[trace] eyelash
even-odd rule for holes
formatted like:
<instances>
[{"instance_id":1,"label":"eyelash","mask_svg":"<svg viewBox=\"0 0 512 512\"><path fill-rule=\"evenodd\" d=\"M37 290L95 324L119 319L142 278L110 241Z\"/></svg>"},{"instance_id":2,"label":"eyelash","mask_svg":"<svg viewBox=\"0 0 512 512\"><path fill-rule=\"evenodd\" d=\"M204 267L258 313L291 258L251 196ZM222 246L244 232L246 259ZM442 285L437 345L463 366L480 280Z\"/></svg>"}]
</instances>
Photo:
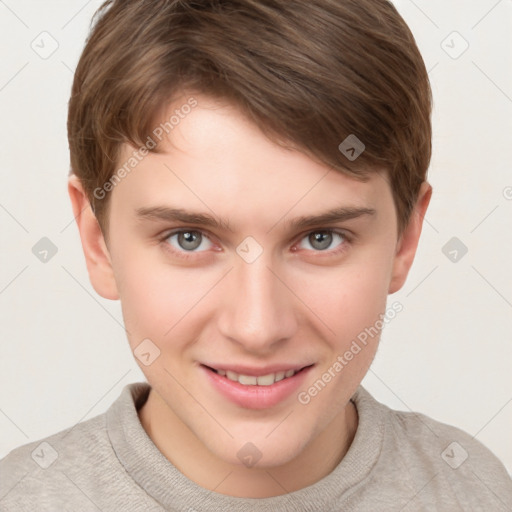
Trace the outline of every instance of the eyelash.
<instances>
[{"instance_id":1,"label":"eyelash","mask_svg":"<svg viewBox=\"0 0 512 512\"><path fill-rule=\"evenodd\" d=\"M174 256L187 260L194 258L196 253L193 251L179 251L175 249L167 242L170 237L181 233L192 232L196 232L207 238L211 241L208 234L199 229L193 228L181 228L166 233L160 238L160 242L162 243L165 250L169 252ZM325 253L331 256L335 256L340 255L347 250L347 243L349 246L352 242L352 236L345 231L325 228L319 228L300 235L298 242L302 241L305 237L314 233L320 233L336 234L342 237L343 241L337 249L333 250L328 249L324 251L318 250L312 252ZM199 251L203 253L207 251Z\"/></svg>"}]
</instances>

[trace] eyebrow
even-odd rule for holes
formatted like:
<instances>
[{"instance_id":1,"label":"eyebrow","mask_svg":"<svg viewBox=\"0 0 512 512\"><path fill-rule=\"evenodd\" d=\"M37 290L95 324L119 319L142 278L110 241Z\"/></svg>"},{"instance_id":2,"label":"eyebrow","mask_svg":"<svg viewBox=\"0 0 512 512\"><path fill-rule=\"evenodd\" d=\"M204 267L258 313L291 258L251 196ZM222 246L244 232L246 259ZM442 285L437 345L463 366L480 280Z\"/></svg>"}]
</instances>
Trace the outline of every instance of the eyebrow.
<instances>
[{"instance_id":1,"label":"eyebrow","mask_svg":"<svg viewBox=\"0 0 512 512\"><path fill-rule=\"evenodd\" d=\"M174 208L163 206L156 206L152 207L142 207L136 209L136 214L139 219L156 220L171 222L178 222L199 225L228 231L233 233L228 220L216 217L206 213L189 211L179 208ZM371 216L376 214L376 210L372 208L351 206L349 207L339 207L314 215L301 216L284 222L288 229L294 230L346 221L365 216Z\"/></svg>"}]
</instances>

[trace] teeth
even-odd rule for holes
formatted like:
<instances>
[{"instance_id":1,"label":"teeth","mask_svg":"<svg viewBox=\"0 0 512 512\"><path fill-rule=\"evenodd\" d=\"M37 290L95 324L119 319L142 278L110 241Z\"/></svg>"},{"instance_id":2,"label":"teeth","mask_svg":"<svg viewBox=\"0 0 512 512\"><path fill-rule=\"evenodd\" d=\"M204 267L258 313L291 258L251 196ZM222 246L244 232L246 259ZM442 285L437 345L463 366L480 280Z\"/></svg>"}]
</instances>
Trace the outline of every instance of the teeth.
<instances>
[{"instance_id":1,"label":"teeth","mask_svg":"<svg viewBox=\"0 0 512 512\"><path fill-rule=\"evenodd\" d=\"M275 375L275 382L277 382L281 380L285 377L285 372L283 371L279 372L278 371Z\"/></svg>"},{"instance_id":2,"label":"teeth","mask_svg":"<svg viewBox=\"0 0 512 512\"><path fill-rule=\"evenodd\" d=\"M228 370L226 373L226 377L230 380L234 381L238 381L238 374L234 373L236 372L230 371Z\"/></svg>"},{"instance_id":3,"label":"teeth","mask_svg":"<svg viewBox=\"0 0 512 512\"><path fill-rule=\"evenodd\" d=\"M257 379L257 384L260 385L266 386L271 385L275 382L275 374L267 374L269 375L262 376L258 376Z\"/></svg>"},{"instance_id":4,"label":"teeth","mask_svg":"<svg viewBox=\"0 0 512 512\"><path fill-rule=\"evenodd\" d=\"M235 372L228 370L215 370L219 375L226 376L230 380L240 383L244 385L254 385L269 386L279 381L292 376L297 372L294 370L282 371L275 373L268 374L263 376L251 376L239 374Z\"/></svg>"},{"instance_id":5,"label":"teeth","mask_svg":"<svg viewBox=\"0 0 512 512\"><path fill-rule=\"evenodd\" d=\"M251 376L239 375L238 378L238 382L245 385L256 385L257 383L257 377L255 376Z\"/></svg>"}]
</instances>

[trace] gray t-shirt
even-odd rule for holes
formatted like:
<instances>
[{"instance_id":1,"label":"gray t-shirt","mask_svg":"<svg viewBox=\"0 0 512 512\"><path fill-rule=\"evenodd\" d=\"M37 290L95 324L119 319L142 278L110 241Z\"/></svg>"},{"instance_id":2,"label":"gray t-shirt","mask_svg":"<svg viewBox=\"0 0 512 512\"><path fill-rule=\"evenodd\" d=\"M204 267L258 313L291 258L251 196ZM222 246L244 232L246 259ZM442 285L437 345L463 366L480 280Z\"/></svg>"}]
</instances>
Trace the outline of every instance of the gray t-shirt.
<instances>
[{"instance_id":1,"label":"gray t-shirt","mask_svg":"<svg viewBox=\"0 0 512 512\"><path fill-rule=\"evenodd\" d=\"M140 423L137 411L147 398L150 388L147 383L134 383L126 386L119 397L106 412L47 438L16 448L0 461L0 512L67 511L122 511L230 512L245 511L276 512L337 511L416 511L474 511L491 512L512 510L512 480L501 462L479 442L459 429L437 422L421 414L395 411L378 402L361 385L352 398L358 411L359 423L355 437L345 457L333 471L315 484L286 495L260 499L250 499L227 496L201 487L182 474L155 446Z\"/></svg>"}]
</instances>

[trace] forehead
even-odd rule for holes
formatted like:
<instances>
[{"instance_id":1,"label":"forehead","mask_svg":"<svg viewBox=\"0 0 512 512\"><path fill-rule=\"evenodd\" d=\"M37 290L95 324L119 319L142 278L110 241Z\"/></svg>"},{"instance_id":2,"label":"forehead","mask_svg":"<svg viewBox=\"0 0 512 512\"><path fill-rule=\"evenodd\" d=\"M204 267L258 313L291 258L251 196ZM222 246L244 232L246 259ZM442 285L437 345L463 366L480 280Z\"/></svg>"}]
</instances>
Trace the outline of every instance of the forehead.
<instances>
[{"instance_id":1,"label":"forehead","mask_svg":"<svg viewBox=\"0 0 512 512\"><path fill-rule=\"evenodd\" d=\"M131 209L160 205L168 205L220 212L228 218L262 219L265 213L272 212L269 216L275 219L292 211L298 215L340 206L382 208L383 201L391 198L386 172L380 168L371 172L367 182L362 182L316 161L298 150L282 147L273 142L255 125L246 118L234 107L203 96L196 95L197 105L186 114L174 115L174 124L164 125L182 105L188 102L186 97L172 103L155 126L169 130L160 146L164 153L146 155L114 190L111 200L119 205L129 205ZM124 145L118 166L129 160L136 148Z\"/></svg>"}]
</instances>

